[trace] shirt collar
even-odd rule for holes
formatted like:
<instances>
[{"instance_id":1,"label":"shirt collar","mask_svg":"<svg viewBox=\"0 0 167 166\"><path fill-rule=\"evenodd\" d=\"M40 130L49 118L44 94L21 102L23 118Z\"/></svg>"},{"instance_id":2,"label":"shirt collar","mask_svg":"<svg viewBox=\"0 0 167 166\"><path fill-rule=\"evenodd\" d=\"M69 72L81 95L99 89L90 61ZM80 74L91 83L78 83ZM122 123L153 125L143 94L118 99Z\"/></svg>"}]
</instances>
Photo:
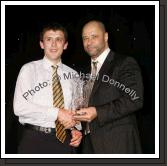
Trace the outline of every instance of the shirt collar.
<instances>
[{"instance_id":1,"label":"shirt collar","mask_svg":"<svg viewBox=\"0 0 167 166\"><path fill-rule=\"evenodd\" d=\"M48 70L51 70L51 66L52 66L55 64L45 56L44 56L43 60L44 68ZM62 65L61 59L60 62L56 65L58 65L58 67L62 69L63 67L63 63Z\"/></svg>"},{"instance_id":2,"label":"shirt collar","mask_svg":"<svg viewBox=\"0 0 167 166\"><path fill-rule=\"evenodd\" d=\"M110 48L106 48L108 49L104 50L102 54L98 56L95 60L93 59L91 59L91 62L97 62L98 60L98 64L102 65L104 62L107 56L110 51Z\"/></svg>"}]
</instances>

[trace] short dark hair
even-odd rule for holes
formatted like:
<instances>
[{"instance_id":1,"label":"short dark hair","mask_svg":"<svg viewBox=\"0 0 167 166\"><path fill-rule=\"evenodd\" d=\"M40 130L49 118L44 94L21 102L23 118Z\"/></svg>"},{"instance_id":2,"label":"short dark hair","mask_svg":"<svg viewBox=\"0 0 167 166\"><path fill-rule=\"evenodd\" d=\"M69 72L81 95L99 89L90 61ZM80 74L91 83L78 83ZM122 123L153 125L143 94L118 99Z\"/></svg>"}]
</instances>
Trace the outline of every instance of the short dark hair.
<instances>
[{"instance_id":1,"label":"short dark hair","mask_svg":"<svg viewBox=\"0 0 167 166\"><path fill-rule=\"evenodd\" d=\"M40 41L43 41L43 37L45 32L49 30L51 30L55 31L59 30L63 32L65 37L65 41L69 40L68 39L68 34L66 28L60 24L55 22L50 22L52 23L49 23L43 27L41 32L40 33Z\"/></svg>"}]
</instances>

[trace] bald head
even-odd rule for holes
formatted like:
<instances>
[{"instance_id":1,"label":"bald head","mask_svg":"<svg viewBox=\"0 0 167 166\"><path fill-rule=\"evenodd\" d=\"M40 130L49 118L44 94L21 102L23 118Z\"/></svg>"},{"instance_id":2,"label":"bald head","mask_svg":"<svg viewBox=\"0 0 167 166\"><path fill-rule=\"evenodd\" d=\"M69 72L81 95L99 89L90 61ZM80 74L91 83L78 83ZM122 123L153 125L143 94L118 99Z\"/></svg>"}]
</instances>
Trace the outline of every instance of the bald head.
<instances>
[{"instance_id":1,"label":"bald head","mask_svg":"<svg viewBox=\"0 0 167 166\"><path fill-rule=\"evenodd\" d=\"M104 25L101 21L93 20L88 22L84 25L83 29L87 26L89 26L90 25L99 27L101 30L102 31L105 33L106 31L106 29Z\"/></svg>"}]
</instances>

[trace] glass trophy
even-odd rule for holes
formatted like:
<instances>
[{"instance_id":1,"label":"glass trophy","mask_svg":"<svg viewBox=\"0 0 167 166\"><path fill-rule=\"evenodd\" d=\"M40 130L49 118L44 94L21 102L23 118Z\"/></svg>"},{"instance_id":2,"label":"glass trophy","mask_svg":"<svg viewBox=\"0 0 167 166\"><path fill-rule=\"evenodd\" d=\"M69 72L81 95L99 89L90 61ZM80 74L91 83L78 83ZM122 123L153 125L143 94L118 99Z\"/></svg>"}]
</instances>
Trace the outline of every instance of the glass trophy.
<instances>
[{"instance_id":1,"label":"glass trophy","mask_svg":"<svg viewBox=\"0 0 167 166\"><path fill-rule=\"evenodd\" d=\"M79 111L79 109L88 107L89 95L90 97L89 93L90 95L90 88L88 83L89 82L81 79L75 79L75 85L76 83L74 90L73 88L72 99L71 108L72 110L76 110L76 113L78 109Z\"/></svg>"}]
</instances>

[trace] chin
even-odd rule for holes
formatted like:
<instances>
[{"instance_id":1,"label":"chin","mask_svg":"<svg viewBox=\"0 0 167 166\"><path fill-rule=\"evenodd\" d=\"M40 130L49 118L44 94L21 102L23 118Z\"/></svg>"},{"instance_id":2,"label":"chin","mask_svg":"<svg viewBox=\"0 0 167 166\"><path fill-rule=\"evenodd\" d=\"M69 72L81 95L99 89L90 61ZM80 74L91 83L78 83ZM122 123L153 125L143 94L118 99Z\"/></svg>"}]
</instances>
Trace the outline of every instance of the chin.
<instances>
[{"instance_id":1,"label":"chin","mask_svg":"<svg viewBox=\"0 0 167 166\"><path fill-rule=\"evenodd\" d=\"M51 57L53 56L47 58L50 59L52 61L56 61L60 58L58 57Z\"/></svg>"},{"instance_id":2,"label":"chin","mask_svg":"<svg viewBox=\"0 0 167 166\"><path fill-rule=\"evenodd\" d=\"M98 56L94 54L88 54L92 57L90 58L97 58Z\"/></svg>"},{"instance_id":3,"label":"chin","mask_svg":"<svg viewBox=\"0 0 167 166\"><path fill-rule=\"evenodd\" d=\"M54 55L50 57L52 58L51 59L55 60L60 58L60 56Z\"/></svg>"}]
</instances>

